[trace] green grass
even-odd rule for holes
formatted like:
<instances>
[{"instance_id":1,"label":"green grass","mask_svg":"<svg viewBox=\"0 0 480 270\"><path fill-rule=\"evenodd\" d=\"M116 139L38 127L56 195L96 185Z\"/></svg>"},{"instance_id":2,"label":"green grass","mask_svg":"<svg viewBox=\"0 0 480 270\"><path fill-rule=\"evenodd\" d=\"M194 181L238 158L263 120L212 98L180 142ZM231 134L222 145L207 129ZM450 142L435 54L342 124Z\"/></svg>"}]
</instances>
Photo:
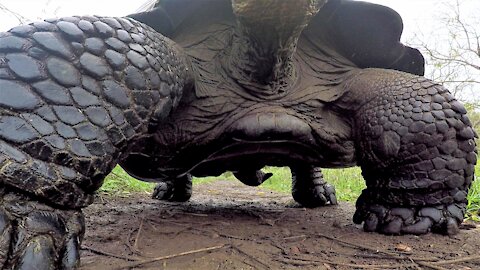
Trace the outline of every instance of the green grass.
<instances>
[{"instance_id":1,"label":"green grass","mask_svg":"<svg viewBox=\"0 0 480 270\"><path fill-rule=\"evenodd\" d=\"M346 169L326 169L322 170L326 180L335 186L337 193L337 200L344 201L354 202L365 187L360 168L355 167ZM155 185L154 183L148 183L136 180L130 176L119 167L117 166L111 174L107 176L103 185L100 190L100 193L121 196L127 196L132 193L141 192L151 193ZM263 171L273 173L273 176L262 184L260 187L286 193L291 193L291 174L289 169L285 167L268 167ZM476 178L469 192L468 198L469 200L466 217L471 220L480 222L480 164L476 166ZM226 173L218 177L193 178L194 185L202 184L214 181L218 179L236 180L231 173Z\"/></svg>"},{"instance_id":2,"label":"green grass","mask_svg":"<svg viewBox=\"0 0 480 270\"><path fill-rule=\"evenodd\" d=\"M117 166L105 179L103 184L99 191L102 194L114 195L119 196L127 196L132 193L146 192L151 193L155 185L154 183L144 182L138 180L133 178L126 173L121 167Z\"/></svg>"},{"instance_id":3,"label":"green grass","mask_svg":"<svg viewBox=\"0 0 480 270\"><path fill-rule=\"evenodd\" d=\"M326 180L330 183L334 185L337 191L337 199L341 201L355 201L365 186L363 179L361 175L361 170L357 167L352 168L342 169L323 169L322 171ZM286 167L276 168L278 167L268 167L264 171L273 173L272 177L263 183L261 187L287 193L291 193L291 175L290 170Z\"/></svg>"},{"instance_id":4,"label":"green grass","mask_svg":"<svg viewBox=\"0 0 480 270\"><path fill-rule=\"evenodd\" d=\"M126 196L132 193L139 193L145 192L149 194L152 192L156 184L154 183L140 181L128 175L120 166L116 166L112 172L106 177L102 186L99 190L100 193L105 195ZM234 180L232 173L226 173L218 177L193 178L193 185L207 183L221 179L225 179Z\"/></svg>"},{"instance_id":5,"label":"green grass","mask_svg":"<svg viewBox=\"0 0 480 270\"><path fill-rule=\"evenodd\" d=\"M469 191L468 197L467 214L466 213L467 219L469 219L478 222L480 222L480 164L477 164L475 168L475 177L476 181L473 182L472 186Z\"/></svg>"},{"instance_id":6,"label":"green grass","mask_svg":"<svg viewBox=\"0 0 480 270\"><path fill-rule=\"evenodd\" d=\"M236 180L232 173L231 172L227 172L217 177L200 177L202 178L195 177L192 179L193 185L199 184L203 184L213 182L219 180Z\"/></svg>"},{"instance_id":7,"label":"green grass","mask_svg":"<svg viewBox=\"0 0 480 270\"><path fill-rule=\"evenodd\" d=\"M290 193L291 191L291 174L289 168L285 167L268 167L263 170L263 171L273 173L273 175L260 186L264 188L281 192L286 193Z\"/></svg>"},{"instance_id":8,"label":"green grass","mask_svg":"<svg viewBox=\"0 0 480 270\"><path fill-rule=\"evenodd\" d=\"M361 174L361 169L358 167L352 167L354 168L340 169L324 169L323 171L325 180L334 185L337 191L337 199L340 201L344 201L355 202L362 190L366 188L365 183Z\"/></svg>"}]
</instances>

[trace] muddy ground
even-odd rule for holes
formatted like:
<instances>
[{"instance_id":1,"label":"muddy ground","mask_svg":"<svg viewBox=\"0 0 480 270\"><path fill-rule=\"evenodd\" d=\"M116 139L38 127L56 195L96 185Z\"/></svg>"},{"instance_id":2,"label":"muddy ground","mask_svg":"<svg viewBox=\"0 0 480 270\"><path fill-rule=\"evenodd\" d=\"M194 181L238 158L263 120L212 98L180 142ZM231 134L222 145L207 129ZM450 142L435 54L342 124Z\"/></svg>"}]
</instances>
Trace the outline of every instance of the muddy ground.
<instances>
[{"instance_id":1,"label":"muddy ground","mask_svg":"<svg viewBox=\"0 0 480 270\"><path fill-rule=\"evenodd\" d=\"M355 206L349 203L315 209L298 208L288 195L250 187L231 181L218 181L195 186L193 198L187 203L167 203L153 200L146 194L140 194L125 198L99 197L94 205L85 210L87 218L87 230L82 249L82 269L246 269L466 269L480 269L480 228L472 224L463 225L460 234L451 237L431 234L420 236L387 236L365 232L351 221ZM168 259L158 260L162 257L172 257Z\"/></svg>"}]
</instances>

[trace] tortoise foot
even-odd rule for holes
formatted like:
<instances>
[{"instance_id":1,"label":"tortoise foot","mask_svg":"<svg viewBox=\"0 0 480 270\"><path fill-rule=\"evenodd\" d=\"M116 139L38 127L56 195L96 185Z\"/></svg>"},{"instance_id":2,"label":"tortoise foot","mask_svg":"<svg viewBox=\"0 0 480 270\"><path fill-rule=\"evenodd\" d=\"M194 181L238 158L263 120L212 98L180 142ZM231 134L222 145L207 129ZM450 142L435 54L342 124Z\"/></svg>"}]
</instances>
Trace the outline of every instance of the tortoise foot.
<instances>
[{"instance_id":1,"label":"tortoise foot","mask_svg":"<svg viewBox=\"0 0 480 270\"><path fill-rule=\"evenodd\" d=\"M192 193L192 183L190 174L179 178L174 179L173 181L163 182L158 183L154 190L152 194L152 198L155 199L176 202L184 202L188 201L191 197Z\"/></svg>"},{"instance_id":2,"label":"tortoise foot","mask_svg":"<svg viewBox=\"0 0 480 270\"><path fill-rule=\"evenodd\" d=\"M153 199L164 200L168 200L172 197L173 193L173 188L171 183L163 182L161 182L157 184L153 191L152 196Z\"/></svg>"},{"instance_id":3,"label":"tortoise foot","mask_svg":"<svg viewBox=\"0 0 480 270\"><path fill-rule=\"evenodd\" d=\"M334 205L338 204L337 201L335 187L324 180L323 175L320 168L314 167L307 168L292 168L292 195L295 201L305 207L312 208L322 206L329 204Z\"/></svg>"},{"instance_id":4,"label":"tortoise foot","mask_svg":"<svg viewBox=\"0 0 480 270\"><path fill-rule=\"evenodd\" d=\"M84 218L81 210L62 210L54 208L33 200L27 196L2 190L0 205L0 269L75 269L79 267L79 262L80 256L79 249L84 233Z\"/></svg>"},{"instance_id":5,"label":"tortoise foot","mask_svg":"<svg viewBox=\"0 0 480 270\"><path fill-rule=\"evenodd\" d=\"M410 234L419 235L425 234L430 232L448 235L453 235L459 232L459 226L463 220L465 208L465 204L455 203L443 205L427 206L398 207L379 204L357 204L357 209L354 215L353 221L358 224L363 223L364 230L368 232L378 232L383 234L392 235Z\"/></svg>"}]
</instances>

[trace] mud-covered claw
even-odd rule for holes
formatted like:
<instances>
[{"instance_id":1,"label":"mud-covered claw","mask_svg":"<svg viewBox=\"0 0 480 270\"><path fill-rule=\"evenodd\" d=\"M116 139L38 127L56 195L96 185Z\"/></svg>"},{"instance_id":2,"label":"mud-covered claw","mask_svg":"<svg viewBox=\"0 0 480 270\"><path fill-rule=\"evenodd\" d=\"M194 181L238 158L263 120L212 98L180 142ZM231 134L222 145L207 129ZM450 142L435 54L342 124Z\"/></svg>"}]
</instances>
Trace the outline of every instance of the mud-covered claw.
<instances>
[{"instance_id":1,"label":"mud-covered claw","mask_svg":"<svg viewBox=\"0 0 480 270\"><path fill-rule=\"evenodd\" d=\"M325 191L325 196L326 194L327 201L329 201L331 205L337 205L338 203L336 196L336 191L334 186L328 183L325 183L324 187Z\"/></svg>"},{"instance_id":2,"label":"mud-covered claw","mask_svg":"<svg viewBox=\"0 0 480 270\"><path fill-rule=\"evenodd\" d=\"M320 168L305 166L307 167L292 168L292 195L295 201L302 205L302 206L312 208L325 205L329 203L332 205L338 204L336 194L335 187L324 180Z\"/></svg>"},{"instance_id":3,"label":"mud-covered claw","mask_svg":"<svg viewBox=\"0 0 480 270\"><path fill-rule=\"evenodd\" d=\"M10 219L6 214L4 209L0 209L0 266L5 264L8 258L8 254L11 240L12 230L11 220Z\"/></svg>"},{"instance_id":4,"label":"mud-covered claw","mask_svg":"<svg viewBox=\"0 0 480 270\"><path fill-rule=\"evenodd\" d=\"M18 263L15 269L22 270L26 270L35 269L42 270L55 269L55 264L56 258L55 250L52 238L48 236L39 236L37 237L31 238L24 251L20 256Z\"/></svg>"},{"instance_id":5,"label":"mud-covered claw","mask_svg":"<svg viewBox=\"0 0 480 270\"><path fill-rule=\"evenodd\" d=\"M66 270L75 269L79 267L80 257L80 252L79 254L80 246L80 240L78 236L73 236L66 242L65 249L64 254L63 252L62 267Z\"/></svg>"},{"instance_id":6,"label":"mud-covered claw","mask_svg":"<svg viewBox=\"0 0 480 270\"><path fill-rule=\"evenodd\" d=\"M359 203L354 216L354 222L360 225L363 221L364 230L370 232L377 232L390 235L410 234L419 235L434 232L449 235L457 234L459 230L459 225L463 219L462 206L457 204L421 207L399 207L391 208L377 204L367 205Z\"/></svg>"},{"instance_id":7,"label":"mud-covered claw","mask_svg":"<svg viewBox=\"0 0 480 270\"><path fill-rule=\"evenodd\" d=\"M419 217L418 220L414 224L405 226L402 229L402 233L411 234L424 234L428 233L433 224L433 222L430 218L426 217Z\"/></svg>"},{"instance_id":8,"label":"mud-covered claw","mask_svg":"<svg viewBox=\"0 0 480 270\"><path fill-rule=\"evenodd\" d=\"M54 208L33 200L27 196L11 192L9 193L3 193L0 203L0 269L75 269L79 267L79 250L84 232L84 222L83 215L80 210L62 210Z\"/></svg>"},{"instance_id":9,"label":"mud-covered claw","mask_svg":"<svg viewBox=\"0 0 480 270\"><path fill-rule=\"evenodd\" d=\"M153 199L164 200L168 200L172 197L173 193L173 188L171 183L163 182L159 182L155 187L153 191L152 196Z\"/></svg>"},{"instance_id":10,"label":"mud-covered claw","mask_svg":"<svg viewBox=\"0 0 480 270\"><path fill-rule=\"evenodd\" d=\"M177 202L183 202L187 201L191 198L192 192L192 176L188 174L181 177L171 179L171 181L159 182L155 188L152 194L153 199L163 200Z\"/></svg>"},{"instance_id":11,"label":"mud-covered claw","mask_svg":"<svg viewBox=\"0 0 480 270\"><path fill-rule=\"evenodd\" d=\"M368 232L373 232L377 230L378 225L379 221L377 215L370 213L366 219L365 220L364 226L364 230Z\"/></svg>"}]
</instances>

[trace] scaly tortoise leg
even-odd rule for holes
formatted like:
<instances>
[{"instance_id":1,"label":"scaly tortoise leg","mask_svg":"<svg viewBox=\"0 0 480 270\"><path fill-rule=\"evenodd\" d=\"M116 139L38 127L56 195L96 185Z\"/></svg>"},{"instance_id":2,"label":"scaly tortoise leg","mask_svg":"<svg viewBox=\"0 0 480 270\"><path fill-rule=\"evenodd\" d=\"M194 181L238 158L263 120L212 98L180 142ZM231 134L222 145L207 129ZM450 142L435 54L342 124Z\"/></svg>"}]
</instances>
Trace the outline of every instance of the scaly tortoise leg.
<instances>
[{"instance_id":1,"label":"scaly tortoise leg","mask_svg":"<svg viewBox=\"0 0 480 270\"><path fill-rule=\"evenodd\" d=\"M383 71L372 69L358 73L349 83L360 91L350 91L362 102L355 115L356 125L357 153L359 153L359 161L367 186L357 201L354 222L363 223L365 231L375 231L387 234L424 234L430 231L445 234L457 234L459 224L463 221L467 200L467 192L473 180L474 166L476 162L475 133L466 114L465 108L443 87L424 78L396 71Z\"/></svg>"},{"instance_id":2,"label":"scaly tortoise leg","mask_svg":"<svg viewBox=\"0 0 480 270\"><path fill-rule=\"evenodd\" d=\"M295 201L302 205L302 206L312 208L325 205L329 203L332 205L336 205L337 203L335 187L324 180L323 175L320 168L312 166L299 166L291 168L292 178L292 195Z\"/></svg>"},{"instance_id":3,"label":"scaly tortoise leg","mask_svg":"<svg viewBox=\"0 0 480 270\"><path fill-rule=\"evenodd\" d=\"M61 19L50 20L17 27L6 33L0 33L0 269L76 269L79 265L79 250L84 230L83 214L80 209L89 205L92 201L94 192L102 185L103 179L113 168L122 156L135 147L135 141L147 135L149 124L162 122L177 105L189 77L180 49L172 42L150 28L131 19L99 17L69 17Z\"/></svg>"}]
</instances>

